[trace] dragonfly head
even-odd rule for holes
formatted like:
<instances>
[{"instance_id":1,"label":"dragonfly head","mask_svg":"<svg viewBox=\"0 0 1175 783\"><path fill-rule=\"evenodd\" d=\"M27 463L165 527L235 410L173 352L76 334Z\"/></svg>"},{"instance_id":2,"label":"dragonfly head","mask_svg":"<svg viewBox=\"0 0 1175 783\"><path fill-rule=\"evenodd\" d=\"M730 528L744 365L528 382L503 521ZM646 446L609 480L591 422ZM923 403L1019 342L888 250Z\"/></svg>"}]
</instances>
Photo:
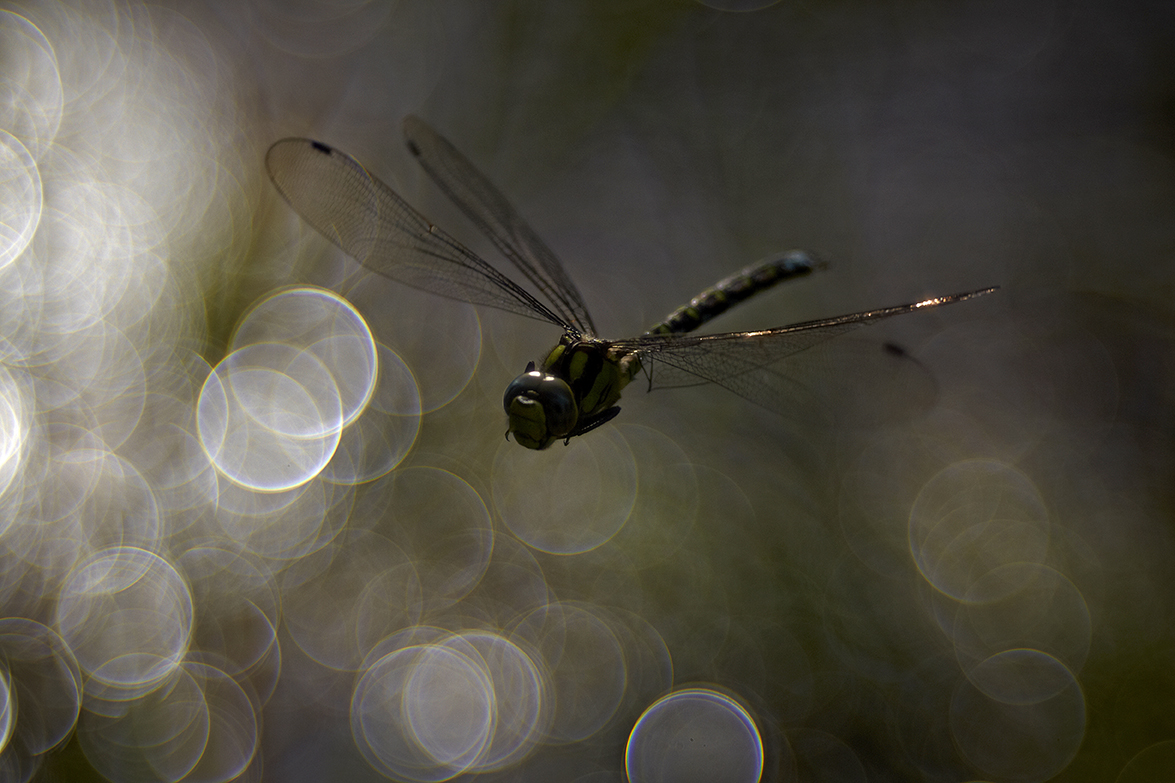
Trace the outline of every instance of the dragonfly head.
<instances>
[{"instance_id":1,"label":"dragonfly head","mask_svg":"<svg viewBox=\"0 0 1175 783\"><path fill-rule=\"evenodd\" d=\"M525 447L538 450L544 449L557 439L567 437L575 427L579 417L578 407L571 389L566 381L553 375L536 370L533 362L528 365L527 371L515 379L506 390L504 397L504 405L509 421L507 436L513 434L516 442Z\"/></svg>"}]
</instances>

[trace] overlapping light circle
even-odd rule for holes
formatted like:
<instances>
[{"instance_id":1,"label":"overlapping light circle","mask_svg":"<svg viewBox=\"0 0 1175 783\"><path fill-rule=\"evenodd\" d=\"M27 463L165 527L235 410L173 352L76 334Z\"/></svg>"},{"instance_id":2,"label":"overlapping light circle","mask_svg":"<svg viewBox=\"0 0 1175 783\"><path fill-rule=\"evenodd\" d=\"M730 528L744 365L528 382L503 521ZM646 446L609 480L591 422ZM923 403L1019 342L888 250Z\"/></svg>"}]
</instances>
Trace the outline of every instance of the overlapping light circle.
<instances>
[{"instance_id":1,"label":"overlapping light circle","mask_svg":"<svg viewBox=\"0 0 1175 783\"><path fill-rule=\"evenodd\" d=\"M282 290L256 303L239 322L229 346L230 353L211 371L199 395L198 422L201 441L219 472L243 488L278 493L303 485L321 474L333 481L352 484L370 481L392 470L411 446L419 426L420 400L410 369L392 352L378 345L365 321L353 305L337 294L323 289L305 287Z\"/></svg>"},{"instance_id":2,"label":"overlapping light circle","mask_svg":"<svg viewBox=\"0 0 1175 783\"><path fill-rule=\"evenodd\" d=\"M152 552L132 547L116 547L97 551L76 565L64 582L55 611L55 627L74 654L86 678L86 696L116 703L154 691L183 661L187 654L193 625L193 605L187 585L174 566ZM112 707L114 713L122 708Z\"/></svg>"},{"instance_id":3,"label":"overlapping light circle","mask_svg":"<svg viewBox=\"0 0 1175 783\"><path fill-rule=\"evenodd\" d=\"M400 634L409 644L392 649L367 667L357 685L351 703L351 729L360 751L375 768L393 779L416 781L442 781L466 772L485 772L505 767L521 759L542 738L549 716L548 693L542 666L530 653L507 638L489 632L447 633Z\"/></svg>"},{"instance_id":4,"label":"overlapping light circle","mask_svg":"<svg viewBox=\"0 0 1175 783\"><path fill-rule=\"evenodd\" d=\"M258 343L280 343L312 354L329 372L338 390L342 418L340 428L350 425L366 407L376 389L377 371L376 343L362 316L349 302L333 292L323 289L301 287L275 292L257 303L242 317L229 344L230 352Z\"/></svg>"},{"instance_id":5,"label":"overlapping light circle","mask_svg":"<svg viewBox=\"0 0 1175 783\"><path fill-rule=\"evenodd\" d=\"M19 140L6 131L0 130L0 268L6 267L22 253L30 244L39 224L43 202L40 176L35 160Z\"/></svg>"},{"instance_id":6,"label":"overlapping light circle","mask_svg":"<svg viewBox=\"0 0 1175 783\"><path fill-rule=\"evenodd\" d=\"M1007 563L1043 562L1048 553L1051 531L1050 515L1039 494L1027 477L1012 467L991 460L973 460L950 466L926 483L911 510L909 521L909 546L915 562L928 582L947 595L960 599L990 568Z\"/></svg>"},{"instance_id":7,"label":"overlapping light circle","mask_svg":"<svg viewBox=\"0 0 1175 783\"><path fill-rule=\"evenodd\" d=\"M511 443L502 443L494 460L493 498L495 507L512 534L538 550L566 555L587 552L602 545L618 532L628 519L637 497L636 471L628 445L616 428L599 429L593 439L577 438L566 447L552 448L542 452L526 451Z\"/></svg>"},{"instance_id":8,"label":"overlapping light circle","mask_svg":"<svg viewBox=\"0 0 1175 783\"><path fill-rule=\"evenodd\" d=\"M332 458L342 430L343 414L339 389L329 369L311 353L280 343L252 344L229 355L214 370L201 390L199 408L199 432L210 458L220 472L243 487L259 491L280 492L303 484L317 476Z\"/></svg>"},{"instance_id":9,"label":"overlapping light circle","mask_svg":"<svg viewBox=\"0 0 1175 783\"><path fill-rule=\"evenodd\" d=\"M635 724L629 737L625 753L625 767L629 782L637 783L758 783L764 771L763 745L758 726L748 710L735 699L718 689L706 687L688 687L670 693L650 705Z\"/></svg>"}]
</instances>

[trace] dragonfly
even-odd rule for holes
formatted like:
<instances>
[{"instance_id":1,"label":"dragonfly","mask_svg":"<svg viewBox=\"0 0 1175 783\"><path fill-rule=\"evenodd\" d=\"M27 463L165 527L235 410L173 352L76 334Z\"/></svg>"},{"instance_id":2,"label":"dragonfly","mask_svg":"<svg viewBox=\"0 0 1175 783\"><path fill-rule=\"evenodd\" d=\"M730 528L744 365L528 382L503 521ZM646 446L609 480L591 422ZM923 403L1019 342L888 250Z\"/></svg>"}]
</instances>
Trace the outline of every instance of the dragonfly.
<instances>
[{"instance_id":1,"label":"dragonfly","mask_svg":"<svg viewBox=\"0 0 1175 783\"><path fill-rule=\"evenodd\" d=\"M601 339L580 293L558 258L497 187L445 138L417 116L408 116L402 123L408 148L434 182L539 293L533 294L430 221L354 158L327 144L307 138L285 138L270 146L264 162L276 190L303 220L362 266L387 278L433 294L548 322L564 330L557 344L537 366L533 360L507 388L502 401L508 418L507 438L536 451L597 429L618 415L621 391L643 371L650 389L714 383L768 409L781 412L787 400L787 376L771 366L849 331L885 319L976 298L996 290L998 286L926 299L915 302L754 331L696 334L695 330L733 306L784 281L802 278L827 265L813 253L797 250L770 256L716 283L639 336L613 340Z\"/></svg>"}]
</instances>

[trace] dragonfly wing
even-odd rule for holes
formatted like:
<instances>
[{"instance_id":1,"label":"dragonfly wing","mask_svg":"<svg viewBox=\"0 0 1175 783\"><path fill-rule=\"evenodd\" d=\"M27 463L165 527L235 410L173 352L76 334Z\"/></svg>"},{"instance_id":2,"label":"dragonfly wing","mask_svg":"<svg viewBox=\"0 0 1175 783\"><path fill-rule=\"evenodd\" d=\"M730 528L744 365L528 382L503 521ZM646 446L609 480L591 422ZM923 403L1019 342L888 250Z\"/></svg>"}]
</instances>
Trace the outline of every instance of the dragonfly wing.
<instances>
[{"instance_id":1,"label":"dragonfly wing","mask_svg":"<svg viewBox=\"0 0 1175 783\"><path fill-rule=\"evenodd\" d=\"M278 192L306 222L362 265L395 281L441 296L492 307L567 327L565 322L537 299L428 220L349 155L319 142L301 138L287 138L273 144L266 155L266 168Z\"/></svg>"},{"instance_id":2,"label":"dragonfly wing","mask_svg":"<svg viewBox=\"0 0 1175 783\"><path fill-rule=\"evenodd\" d=\"M796 388L792 373L771 367L776 362L802 353L840 335L887 318L966 300L992 292L994 287L897 306L862 312L759 331L700 335L650 335L612 342L613 349L638 352L650 377L650 388L668 388L712 382L769 409L783 412L792 398L788 391ZM821 352L812 359L830 360Z\"/></svg>"},{"instance_id":3,"label":"dragonfly wing","mask_svg":"<svg viewBox=\"0 0 1175 783\"><path fill-rule=\"evenodd\" d=\"M646 338L640 338L645 344L638 349L650 375L652 389L690 386L706 383L715 383L730 388L741 383L737 380L749 372L768 369L774 363L813 347L864 324L830 325L824 329L781 334L772 332L729 333L710 335L668 337L664 346L649 345Z\"/></svg>"},{"instance_id":4,"label":"dragonfly wing","mask_svg":"<svg viewBox=\"0 0 1175 783\"><path fill-rule=\"evenodd\" d=\"M811 350L795 355L793 361L755 368L723 380L720 384L747 400L785 417L806 420L822 416L825 424L836 422L870 425L912 419L930 410L938 396L938 383L928 369L897 346L847 337L830 343L813 345ZM661 362L653 368L654 387L662 388L666 385L656 380L670 373L676 374L679 385L691 385L684 371ZM695 375L692 384L700 383Z\"/></svg>"},{"instance_id":5,"label":"dragonfly wing","mask_svg":"<svg viewBox=\"0 0 1175 783\"><path fill-rule=\"evenodd\" d=\"M550 302L555 312L583 333L595 334L595 329L581 296L556 256L491 181L448 141L417 116L407 116L403 122L403 129L410 150L438 186Z\"/></svg>"}]
</instances>

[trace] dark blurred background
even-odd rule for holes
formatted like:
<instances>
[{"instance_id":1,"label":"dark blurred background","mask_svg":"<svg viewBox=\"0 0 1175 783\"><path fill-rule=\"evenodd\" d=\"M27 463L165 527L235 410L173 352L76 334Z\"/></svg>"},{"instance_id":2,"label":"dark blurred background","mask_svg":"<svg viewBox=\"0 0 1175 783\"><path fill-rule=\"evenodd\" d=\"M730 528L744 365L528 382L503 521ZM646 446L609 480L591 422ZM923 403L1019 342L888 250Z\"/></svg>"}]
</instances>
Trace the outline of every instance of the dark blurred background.
<instances>
[{"instance_id":1,"label":"dark blurred background","mask_svg":"<svg viewBox=\"0 0 1175 783\"><path fill-rule=\"evenodd\" d=\"M194 693L237 692L232 710L207 708L200 764L142 762L135 748L158 747L117 723L144 697L168 705L173 679L151 693L96 694L90 654L74 650L79 718L42 747L22 738L18 711L5 775L17 779L229 780L380 780L378 720L355 706L372 686L392 704L400 690L371 676L383 654L477 630L535 653L556 716L501 765L478 762L488 780L624 780L625 745L640 714L671 689L693 684L741 706L763 743L764 781L1153 781L1175 777L1175 603L1172 587L1175 413L1175 5L1168 2L935 2L606 0L543 2L257 0L152 4L88 0L4 5L5 129L38 168L45 209L29 251L4 262L5 363L22 409L13 415L6 550L5 615L43 623L42 644L84 648L65 603L101 547L132 545L146 571L192 599L195 634L167 642ZM718 279L776 250L816 250L829 269L753 300L714 325L723 330L763 328L997 285L998 293L862 330L793 365L804 390L779 416L713 386L645 393L634 381L614 426L536 455L503 442L502 389L560 336L541 323L451 303L368 275L302 224L266 178L264 151L283 136L312 136L350 153L438 224L512 274L406 153L399 124L408 113L424 118L484 170L564 261L605 337L633 336ZM402 360L420 411L382 469L349 482L306 479L320 500L247 492L207 466L206 452L157 448L163 429L209 445L192 418L208 373L235 348L233 330L255 302L293 284L332 288L353 303L378 342ZM81 447L134 468L153 499L153 532L110 536L42 509L99 493L111 472L66 472ZM50 232L81 205L103 233L101 263L86 260L87 230ZM216 598L218 573L270 629L261 643L240 605ZM886 341L904 348L906 372L894 381L875 360ZM417 764L403 779L441 780L479 767ZM255 642L259 650L236 669L218 656ZM460 701L435 729L459 733ZM163 587L144 591L151 611L164 612ZM128 625L111 648L147 632L119 614ZM105 520L127 495L105 492ZM312 533L288 520L318 514ZM5 223L19 236L19 209Z\"/></svg>"}]
</instances>

